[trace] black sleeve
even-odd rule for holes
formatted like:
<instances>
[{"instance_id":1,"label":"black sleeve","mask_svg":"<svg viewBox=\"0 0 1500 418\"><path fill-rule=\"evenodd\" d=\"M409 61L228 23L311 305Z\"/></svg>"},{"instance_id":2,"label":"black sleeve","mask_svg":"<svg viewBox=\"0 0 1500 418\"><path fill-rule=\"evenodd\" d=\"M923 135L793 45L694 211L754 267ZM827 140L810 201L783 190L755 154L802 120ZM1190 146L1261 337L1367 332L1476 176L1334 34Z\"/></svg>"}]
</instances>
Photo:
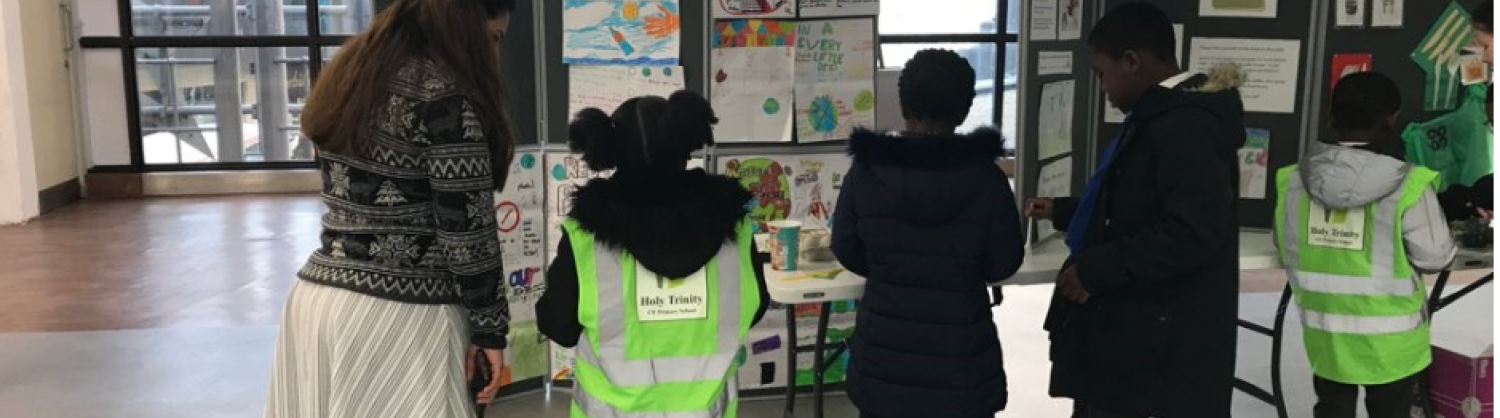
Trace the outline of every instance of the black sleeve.
<instances>
[{"instance_id":1,"label":"black sleeve","mask_svg":"<svg viewBox=\"0 0 1500 418\"><path fill-rule=\"evenodd\" d=\"M1051 223L1052 222L1055 230L1066 232L1075 213L1077 208L1077 200L1070 197L1060 197L1053 199L1054 204Z\"/></svg>"},{"instance_id":2,"label":"black sleeve","mask_svg":"<svg viewBox=\"0 0 1500 418\"><path fill-rule=\"evenodd\" d=\"M1142 190L1160 203L1165 216L1155 223L1115 238L1106 244L1088 248L1077 256L1076 270L1084 287L1090 294L1099 294L1128 285L1150 285L1160 281L1180 277L1189 272L1220 261L1220 251L1238 241L1236 218L1224 215L1234 213L1236 201L1231 171L1233 159L1222 155L1219 149L1222 139L1214 136L1222 130L1217 119L1205 112L1185 109L1159 119L1142 135L1139 152L1155 153L1154 180L1156 188Z\"/></svg>"},{"instance_id":3,"label":"black sleeve","mask_svg":"<svg viewBox=\"0 0 1500 418\"><path fill-rule=\"evenodd\" d=\"M574 257L568 237L565 233L557 249L557 256L546 272L547 287L536 305L536 316L540 332L558 345L570 348L576 346L584 328L578 321L579 288L577 272Z\"/></svg>"},{"instance_id":4,"label":"black sleeve","mask_svg":"<svg viewBox=\"0 0 1500 418\"><path fill-rule=\"evenodd\" d=\"M862 186L862 167L856 163L846 175L844 189L840 194L834 217L834 224L832 230L832 248L836 258L844 268L857 275L864 277L869 277L869 269L865 244L858 233L857 227L859 216L855 195Z\"/></svg>"},{"instance_id":5,"label":"black sleeve","mask_svg":"<svg viewBox=\"0 0 1500 418\"><path fill-rule=\"evenodd\" d=\"M1004 173L997 169L995 174L998 191L995 195L995 207L989 220L989 240L985 257L989 262L985 280L990 285L1014 276L1023 262L1025 239L1022 231L1020 217L1014 194L1005 178Z\"/></svg>"},{"instance_id":6,"label":"black sleeve","mask_svg":"<svg viewBox=\"0 0 1500 418\"><path fill-rule=\"evenodd\" d=\"M752 241L751 256L754 270L756 277L756 281L760 297L760 302L751 325L752 327L760 323L767 311L770 303L770 299L767 287L764 271L765 266L769 261L769 255L762 255L756 244Z\"/></svg>"}]
</instances>

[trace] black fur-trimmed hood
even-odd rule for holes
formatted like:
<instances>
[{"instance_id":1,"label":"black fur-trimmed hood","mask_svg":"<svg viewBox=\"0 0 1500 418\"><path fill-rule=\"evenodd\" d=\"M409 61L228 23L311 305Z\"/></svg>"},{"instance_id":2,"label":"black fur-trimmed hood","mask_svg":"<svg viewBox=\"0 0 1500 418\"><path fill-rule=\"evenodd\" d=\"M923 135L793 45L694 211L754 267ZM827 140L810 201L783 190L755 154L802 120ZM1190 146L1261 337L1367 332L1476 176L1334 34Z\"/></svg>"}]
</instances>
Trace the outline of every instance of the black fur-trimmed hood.
<instances>
[{"instance_id":1,"label":"black fur-trimmed hood","mask_svg":"<svg viewBox=\"0 0 1500 418\"><path fill-rule=\"evenodd\" d=\"M609 246L625 249L650 271L668 277L684 277L696 272L710 261L723 243L734 238L736 225L745 218L747 205L753 196L735 180L723 176L709 175L700 169L668 173L636 173L621 171L608 179L595 179L575 191L569 215L584 229L594 233L597 240Z\"/></svg>"},{"instance_id":2,"label":"black fur-trimmed hood","mask_svg":"<svg viewBox=\"0 0 1500 418\"><path fill-rule=\"evenodd\" d=\"M1004 155L1004 140L999 133L991 129L981 129L969 134L910 136L902 134L881 134L864 130L855 131L851 137L849 153L860 163L912 167L924 167L950 165L954 163L980 161L991 164L998 158Z\"/></svg>"}]
</instances>

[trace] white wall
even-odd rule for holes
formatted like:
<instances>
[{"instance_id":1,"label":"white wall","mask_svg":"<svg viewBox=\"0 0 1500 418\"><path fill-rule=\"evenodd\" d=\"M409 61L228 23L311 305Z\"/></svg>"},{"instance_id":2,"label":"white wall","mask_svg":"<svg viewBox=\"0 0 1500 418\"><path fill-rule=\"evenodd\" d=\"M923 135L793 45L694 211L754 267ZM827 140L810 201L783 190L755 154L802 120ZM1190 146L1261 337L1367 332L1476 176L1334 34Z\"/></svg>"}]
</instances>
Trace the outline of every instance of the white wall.
<instances>
[{"instance_id":1,"label":"white wall","mask_svg":"<svg viewBox=\"0 0 1500 418\"><path fill-rule=\"evenodd\" d=\"M22 18L20 1L0 0L0 224L11 224L24 221L39 215L33 148L31 142L30 114L24 98L28 95L22 51Z\"/></svg>"},{"instance_id":2,"label":"white wall","mask_svg":"<svg viewBox=\"0 0 1500 418\"><path fill-rule=\"evenodd\" d=\"M82 135L85 139L82 145L86 156L84 163L86 167L105 165L130 165L130 152L125 90L125 75L121 52L117 49L84 49L81 55L80 79L78 83L80 106L85 117ZM80 36L120 36L117 0L72 0L78 26L76 33Z\"/></svg>"},{"instance_id":3,"label":"white wall","mask_svg":"<svg viewBox=\"0 0 1500 418\"><path fill-rule=\"evenodd\" d=\"M75 101L70 58L66 49L77 40L68 38L66 24L71 24L71 18L63 16L62 0L20 0L23 52L27 93L27 105L31 120L31 130L38 189L46 189L82 177L79 148L81 139L75 128Z\"/></svg>"}]
</instances>

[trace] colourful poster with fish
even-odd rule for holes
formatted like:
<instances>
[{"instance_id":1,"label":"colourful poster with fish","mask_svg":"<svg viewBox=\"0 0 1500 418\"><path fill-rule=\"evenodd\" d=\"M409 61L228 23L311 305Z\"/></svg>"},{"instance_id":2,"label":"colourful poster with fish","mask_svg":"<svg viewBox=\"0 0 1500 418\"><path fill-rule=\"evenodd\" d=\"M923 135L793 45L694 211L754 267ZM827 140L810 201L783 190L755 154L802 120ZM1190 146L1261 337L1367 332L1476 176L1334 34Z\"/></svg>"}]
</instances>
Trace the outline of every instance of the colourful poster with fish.
<instances>
[{"instance_id":1,"label":"colourful poster with fish","mask_svg":"<svg viewBox=\"0 0 1500 418\"><path fill-rule=\"evenodd\" d=\"M713 17L717 19L765 18L796 18L796 5L794 0L706 0L713 4Z\"/></svg>"},{"instance_id":2,"label":"colourful poster with fish","mask_svg":"<svg viewBox=\"0 0 1500 418\"><path fill-rule=\"evenodd\" d=\"M797 137L801 142L813 142L848 139L855 127L873 127L875 115L875 43L874 21L870 19L801 21L796 32L795 113Z\"/></svg>"},{"instance_id":3,"label":"colourful poster with fish","mask_svg":"<svg viewBox=\"0 0 1500 418\"><path fill-rule=\"evenodd\" d=\"M803 155L758 156L723 156L719 158L719 173L731 177L740 179L742 185L753 194L750 210L751 219L759 223L785 219L802 221L804 231L831 228L835 208L844 178L852 164L851 158L843 154L807 154ZM764 230L758 224L758 232Z\"/></svg>"},{"instance_id":4,"label":"colourful poster with fish","mask_svg":"<svg viewBox=\"0 0 1500 418\"><path fill-rule=\"evenodd\" d=\"M563 55L564 63L572 65L615 65L670 66L679 64L681 28L679 0L564 0L564 24Z\"/></svg>"},{"instance_id":5,"label":"colourful poster with fish","mask_svg":"<svg viewBox=\"0 0 1500 418\"><path fill-rule=\"evenodd\" d=\"M748 19L716 22L717 41L712 52L710 99L721 121L715 127L715 139L720 142L792 142L795 124L793 106L795 91L794 76L795 68L796 22L771 20Z\"/></svg>"}]
</instances>

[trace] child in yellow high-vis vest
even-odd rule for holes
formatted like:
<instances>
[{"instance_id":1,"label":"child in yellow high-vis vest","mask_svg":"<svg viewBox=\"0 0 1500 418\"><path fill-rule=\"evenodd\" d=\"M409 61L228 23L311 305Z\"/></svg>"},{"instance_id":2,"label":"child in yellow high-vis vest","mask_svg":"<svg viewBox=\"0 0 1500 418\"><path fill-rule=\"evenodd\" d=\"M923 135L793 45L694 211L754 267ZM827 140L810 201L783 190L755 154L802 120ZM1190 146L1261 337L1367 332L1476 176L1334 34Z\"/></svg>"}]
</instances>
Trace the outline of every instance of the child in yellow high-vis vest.
<instances>
[{"instance_id":1,"label":"child in yellow high-vis vest","mask_svg":"<svg viewBox=\"0 0 1500 418\"><path fill-rule=\"evenodd\" d=\"M737 403L737 356L749 328L763 317L769 300L753 242L746 209L752 197L736 180L686 167L693 152L713 143L713 124L718 122L706 98L684 90L667 98L648 96L628 100L610 115L595 107L581 111L570 125L569 144L595 172L613 170L611 177L593 180L573 192L556 258L547 272L547 288L536 306L539 331L561 346L576 347L571 417L660 416L735 417Z\"/></svg>"},{"instance_id":2,"label":"child in yellow high-vis vest","mask_svg":"<svg viewBox=\"0 0 1500 418\"><path fill-rule=\"evenodd\" d=\"M1313 371L1318 401L1314 409L1315 418L1355 418L1360 386L1366 390L1366 408L1370 418L1409 418L1417 382L1431 361L1426 289L1421 273L1438 271L1449 265L1457 252L1435 192L1439 179L1437 172L1406 163L1396 126L1401 100L1396 84L1379 73L1349 74L1338 82L1331 99L1330 118L1339 144L1314 144L1300 164L1279 171L1275 230L1277 243L1301 312L1305 347Z\"/></svg>"}]
</instances>

